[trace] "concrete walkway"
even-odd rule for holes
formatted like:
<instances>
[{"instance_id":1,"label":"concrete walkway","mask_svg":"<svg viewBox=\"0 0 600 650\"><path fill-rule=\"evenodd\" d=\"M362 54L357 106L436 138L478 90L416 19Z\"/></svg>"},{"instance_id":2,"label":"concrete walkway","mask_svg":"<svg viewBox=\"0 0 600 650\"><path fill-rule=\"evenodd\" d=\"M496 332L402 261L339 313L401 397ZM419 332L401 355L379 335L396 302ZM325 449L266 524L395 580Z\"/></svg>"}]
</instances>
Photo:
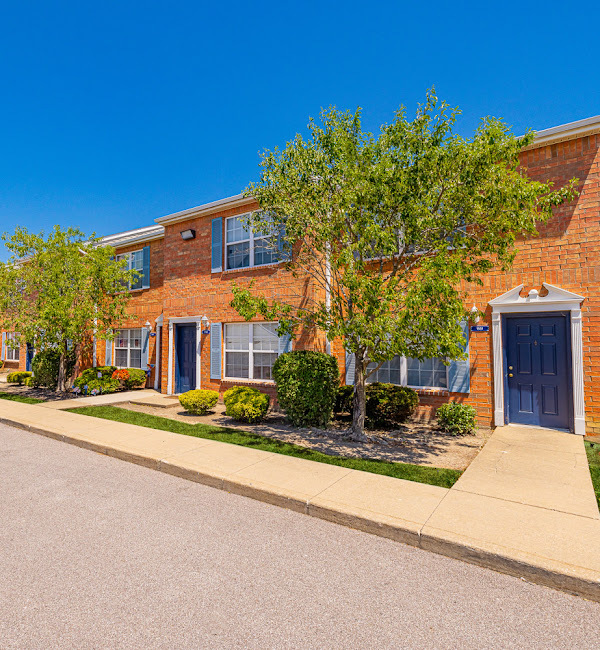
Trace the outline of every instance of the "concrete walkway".
<instances>
[{"instance_id":1,"label":"concrete walkway","mask_svg":"<svg viewBox=\"0 0 600 650\"><path fill-rule=\"evenodd\" d=\"M144 390L129 391L121 392L69 399L53 401L48 401L40 404L40 407L57 410L65 410L79 407L103 405L109 405L132 401L133 399L140 400L151 399L158 395L153 389L142 389Z\"/></svg>"},{"instance_id":2,"label":"concrete walkway","mask_svg":"<svg viewBox=\"0 0 600 650\"><path fill-rule=\"evenodd\" d=\"M581 438L564 433L519 427L499 428L470 467L451 490L304 460L254 449L70 413L40 405L30 405L0 400L0 421L180 477L192 480L494 569L600 601L600 517L595 502ZM81 406L84 398L75 400Z\"/></svg>"}]
</instances>

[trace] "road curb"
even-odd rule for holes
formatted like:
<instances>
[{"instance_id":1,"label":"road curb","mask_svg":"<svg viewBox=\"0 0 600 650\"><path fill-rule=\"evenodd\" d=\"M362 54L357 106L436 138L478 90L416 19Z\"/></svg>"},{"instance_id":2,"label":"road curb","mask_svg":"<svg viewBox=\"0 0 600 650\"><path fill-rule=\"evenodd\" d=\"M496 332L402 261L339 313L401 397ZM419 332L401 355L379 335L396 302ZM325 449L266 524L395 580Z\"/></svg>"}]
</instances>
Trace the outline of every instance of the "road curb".
<instances>
[{"instance_id":1,"label":"road curb","mask_svg":"<svg viewBox=\"0 0 600 650\"><path fill-rule=\"evenodd\" d=\"M299 498L281 491L255 485L250 481L236 481L234 477L208 473L179 465L173 458L166 460L139 452L132 452L72 436L22 422L2 415L0 422L18 428L168 474L180 478L291 510L422 549L503 573L535 583L600 602L600 581L590 577L595 571L575 566L561 565L561 570L549 568L543 565L543 557L539 563L510 555L509 548L505 552L491 551L466 538L460 542L446 538L441 530L437 534L426 525L411 527L398 524L353 512L347 512Z\"/></svg>"}]
</instances>

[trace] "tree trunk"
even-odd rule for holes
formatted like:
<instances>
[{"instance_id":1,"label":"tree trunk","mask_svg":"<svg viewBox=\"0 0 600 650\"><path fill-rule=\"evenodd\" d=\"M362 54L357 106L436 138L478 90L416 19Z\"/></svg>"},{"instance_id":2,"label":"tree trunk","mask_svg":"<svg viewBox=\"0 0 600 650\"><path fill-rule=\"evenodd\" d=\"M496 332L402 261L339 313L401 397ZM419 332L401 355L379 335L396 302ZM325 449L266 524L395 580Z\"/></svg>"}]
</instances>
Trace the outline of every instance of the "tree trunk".
<instances>
[{"instance_id":1,"label":"tree trunk","mask_svg":"<svg viewBox=\"0 0 600 650\"><path fill-rule=\"evenodd\" d=\"M368 441L364 431L365 418L366 408L366 401L365 378L366 373L365 354L363 349L355 353L355 369L354 384L353 407L353 414L351 440L361 442Z\"/></svg>"},{"instance_id":2,"label":"tree trunk","mask_svg":"<svg viewBox=\"0 0 600 650\"><path fill-rule=\"evenodd\" d=\"M67 379L66 374L68 349L67 348L67 342L63 341L61 345L61 351L59 361L59 370L58 375L56 393L65 393L67 386Z\"/></svg>"}]
</instances>

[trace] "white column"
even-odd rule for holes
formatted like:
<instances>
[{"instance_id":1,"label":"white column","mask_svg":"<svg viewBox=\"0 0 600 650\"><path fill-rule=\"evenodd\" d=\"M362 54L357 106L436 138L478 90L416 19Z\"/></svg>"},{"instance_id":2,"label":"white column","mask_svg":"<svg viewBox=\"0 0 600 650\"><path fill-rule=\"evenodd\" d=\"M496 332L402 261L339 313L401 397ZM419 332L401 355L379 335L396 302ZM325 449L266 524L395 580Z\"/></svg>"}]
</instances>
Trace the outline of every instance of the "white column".
<instances>
[{"instance_id":1,"label":"white column","mask_svg":"<svg viewBox=\"0 0 600 650\"><path fill-rule=\"evenodd\" d=\"M573 382L574 434L585 435L585 407L584 392L583 359L582 324L582 313L580 309L571 311L571 332L572 354Z\"/></svg>"},{"instance_id":2,"label":"white column","mask_svg":"<svg viewBox=\"0 0 600 650\"><path fill-rule=\"evenodd\" d=\"M156 339L155 348L156 352L155 357L155 370L154 389L158 390L159 386L159 382L161 374L161 356L162 334L162 327L157 325L156 330Z\"/></svg>"},{"instance_id":3,"label":"white column","mask_svg":"<svg viewBox=\"0 0 600 650\"><path fill-rule=\"evenodd\" d=\"M201 347L202 325L200 321L197 321L196 324L196 383L196 389L201 389Z\"/></svg>"},{"instance_id":4,"label":"white column","mask_svg":"<svg viewBox=\"0 0 600 650\"><path fill-rule=\"evenodd\" d=\"M173 337L174 339L173 330L173 323L169 321L168 330L169 330L168 343L169 348L168 351L168 369L167 392L169 395L173 394Z\"/></svg>"},{"instance_id":5,"label":"white column","mask_svg":"<svg viewBox=\"0 0 600 650\"><path fill-rule=\"evenodd\" d=\"M501 313L492 313L493 361L494 400L494 422L495 426L504 426L504 385L503 362L502 330L501 325Z\"/></svg>"}]
</instances>

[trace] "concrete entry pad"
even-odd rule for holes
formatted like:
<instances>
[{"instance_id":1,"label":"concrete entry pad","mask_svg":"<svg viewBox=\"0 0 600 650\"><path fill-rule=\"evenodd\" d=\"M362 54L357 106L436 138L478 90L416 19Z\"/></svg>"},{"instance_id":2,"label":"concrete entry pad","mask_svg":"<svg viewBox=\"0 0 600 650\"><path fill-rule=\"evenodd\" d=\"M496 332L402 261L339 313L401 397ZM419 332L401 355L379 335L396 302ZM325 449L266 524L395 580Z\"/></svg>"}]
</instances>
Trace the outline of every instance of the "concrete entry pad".
<instances>
[{"instance_id":1,"label":"concrete entry pad","mask_svg":"<svg viewBox=\"0 0 600 650\"><path fill-rule=\"evenodd\" d=\"M155 407L156 408L162 408L166 409L176 407L181 407L178 397L169 396L158 393L154 393L153 395L147 396L135 397L129 400L128 401L132 404Z\"/></svg>"}]
</instances>

